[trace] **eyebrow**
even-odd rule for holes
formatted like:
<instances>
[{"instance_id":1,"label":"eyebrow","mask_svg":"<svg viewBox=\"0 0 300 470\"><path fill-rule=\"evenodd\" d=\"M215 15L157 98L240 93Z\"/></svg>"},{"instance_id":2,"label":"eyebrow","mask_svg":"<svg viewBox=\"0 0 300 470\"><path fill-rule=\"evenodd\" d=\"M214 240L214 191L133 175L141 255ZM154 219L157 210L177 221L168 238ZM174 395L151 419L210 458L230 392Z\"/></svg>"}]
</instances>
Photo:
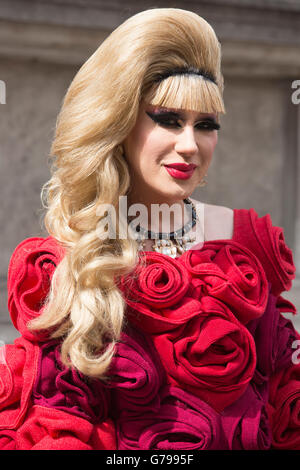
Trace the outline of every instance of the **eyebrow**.
<instances>
[{"instance_id":1,"label":"eyebrow","mask_svg":"<svg viewBox=\"0 0 300 470\"><path fill-rule=\"evenodd\" d=\"M167 115L171 117L178 118L182 120L184 120L185 113L183 110L175 108L159 107L157 107L153 106L151 111L148 111L152 114L156 115ZM200 119L202 118L212 120L212 119L216 121L217 117L214 113L200 113L198 118ZM209 116L200 116L201 115L205 114L209 114Z\"/></svg>"}]
</instances>

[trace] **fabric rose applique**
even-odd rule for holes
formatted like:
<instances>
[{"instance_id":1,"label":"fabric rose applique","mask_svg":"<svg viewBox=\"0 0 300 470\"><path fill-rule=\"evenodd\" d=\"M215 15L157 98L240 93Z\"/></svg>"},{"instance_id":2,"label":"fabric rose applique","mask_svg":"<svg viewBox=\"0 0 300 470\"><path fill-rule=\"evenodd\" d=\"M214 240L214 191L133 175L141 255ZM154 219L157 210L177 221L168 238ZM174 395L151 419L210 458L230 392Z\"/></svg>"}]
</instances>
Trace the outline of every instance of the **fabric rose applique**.
<instances>
[{"instance_id":1,"label":"fabric rose applique","mask_svg":"<svg viewBox=\"0 0 300 470\"><path fill-rule=\"evenodd\" d=\"M253 208L249 209L239 209L239 225L235 231L235 240L242 245L246 245L257 257L263 265L267 278L271 283L272 287L271 292L276 296L291 288L293 279L295 278L296 269L293 260L293 255L292 251L287 245L285 241L284 232L283 228L272 224L271 215L267 214L259 218L257 212Z\"/></svg>"},{"instance_id":2,"label":"fabric rose applique","mask_svg":"<svg viewBox=\"0 0 300 470\"><path fill-rule=\"evenodd\" d=\"M240 322L245 324L249 321L262 315L266 307L269 289L264 269L258 259L248 249L233 241L221 241L205 242L203 249L199 250L189 250L182 255L178 260L180 264L184 265L191 276L191 291L193 296L198 298L204 295L209 295L225 303Z\"/></svg>"},{"instance_id":3,"label":"fabric rose applique","mask_svg":"<svg viewBox=\"0 0 300 470\"><path fill-rule=\"evenodd\" d=\"M130 325L126 325L125 329L122 333L109 369L109 380L107 385L111 390L111 414L117 419L125 412L129 411L134 414L139 414L143 415L146 409L154 413L160 409L160 399L158 393L161 387L165 384L166 380L165 372L163 368L150 336L143 333Z\"/></svg>"},{"instance_id":4,"label":"fabric rose applique","mask_svg":"<svg viewBox=\"0 0 300 470\"><path fill-rule=\"evenodd\" d=\"M27 323L41 314L43 308L43 304L49 291L51 281L55 268L62 259L65 253L64 247L63 249L54 238L50 237L45 238L37 237L32 237L21 242L16 248L11 257L8 270L8 307L13 324L18 331L27 339L31 341L45 341L48 337L47 332L32 332L28 330Z\"/></svg>"},{"instance_id":5,"label":"fabric rose applique","mask_svg":"<svg viewBox=\"0 0 300 470\"><path fill-rule=\"evenodd\" d=\"M299 359L295 356L295 363L289 367L281 370L271 376L270 381L270 390L268 408L268 412L270 419L272 430L272 448L283 450L300 450L300 366ZM298 339L300 338L298 334Z\"/></svg>"},{"instance_id":6,"label":"fabric rose applique","mask_svg":"<svg viewBox=\"0 0 300 470\"><path fill-rule=\"evenodd\" d=\"M291 321L283 317L277 305L277 298L270 292L267 306L263 316L248 323L247 327L254 337L257 355L257 367L253 379L257 385L267 382L272 374L282 369L292 366L292 358L294 351L293 346L294 342L299 337Z\"/></svg>"},{"instance_id":7,"label":"fabric rose applique","mask_svg":"<svg viewBox=\"0 0 300 470\"><path fill-rule=\"evenodd\" d=\"M127 315L131 323L150 335L157 350L167 375L168 383L192 393L219 411L230 405L244 393L254 373L256 362L256 352L253 337L243 323L262 315L267 303L268 295L268 284L262 268L255 256L234 242L228 248L221 240L220 243L205 243L203 250L191 250L177 259L153 252L142 252L141 262L134 273L127 277L121 278L120 287L124 294L128 306Z\"/></svg>"},{"instance_id":8,"label":"fabric rose applique","mask_svg":"<svg viewBox=\"0 0 300 470\"><path fill-rule=\"evenodd\" d=\"M250 383L245 392L238 400L225 409L222 413L222 424L226 437L229 450L266 450L270 448L272 437L271 428L266 408L266 399L257 394L254 386Z\"/></svg>"},{"instance_id":9,"label":"fabric rose applique","mask_svg":"<svg viewBox=\"0 0 300 470\"><path fill-rule=\"evenodd\" d=\"M142 414L124 413L118 420L117 426L118 446L118 450L209 450L226 449L228 448L222 427L220 415L205 402L181 389L175 387L165 386L160 390L159 397L161 405L159 411L155 413L146 408Z\"/></svg>"},{"instance_id":10,"label":"fabric rose applique","mask_svg":"<svg viewBox=\"0 0 300 470\"><path fill-rule=\"evenodd\" d=\"M80 372L73 368L69 368L63 365L60 358L60 340L53 340L40 345L40 355L37 374L32 395L33 404L68 412L69 413L86 419L90 422L94 424L101 422L107 419L110 407L110 394L108 389L102 381L86 377Z\"/></svg>"},{"instance_id":11,"label":"fabric rose applique","mask_svg":"<svg viewBox=\"0 0 300 470\"><path fill-rule=\"evenodd\" d=\"M22 422L27 411L31 403L31 395L36 374L39 354L39 349L38 345L31 342L22 337L15 339L14 344L9 344L2 347L0 352L1 356L0 367L0 429L3 437L0 441L0 448L6 441L10 442L14 433L9 433L8 430L15 430Z\"/></svg>"}]
</instances>

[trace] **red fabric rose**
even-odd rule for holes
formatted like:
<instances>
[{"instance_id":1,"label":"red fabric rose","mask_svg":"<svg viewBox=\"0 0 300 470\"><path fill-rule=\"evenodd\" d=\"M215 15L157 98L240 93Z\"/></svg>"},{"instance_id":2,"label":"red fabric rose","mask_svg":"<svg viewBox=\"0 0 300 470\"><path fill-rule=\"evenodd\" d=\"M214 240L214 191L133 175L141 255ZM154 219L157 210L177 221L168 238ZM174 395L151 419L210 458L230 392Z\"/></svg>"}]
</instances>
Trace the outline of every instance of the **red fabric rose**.
<instances>
[{"instance_id":1,"label":"red fabric rose","mask_svg":"<svg viewBox=\"0 0 300 470\"><path fill-rule=\"evenodd\" d=\"M123 289L129 288L133 296L134 302L138 299L147 305L157 308L169 307L175 304L184 296L188 289L189 285L189 277L187 272L171 257L154 252L146 252L146 255L141 255L140 262L131 276L121 280Z\"/></svg>"},{"instance_id":2,"label":"red fabric rose","mask_svg":"<svg viewBox=\"0 0 300 470\"><path fill-rule=\"evenodd\" d=\"M268 285L265 273L259 261L251 251L237 243L233 241L222 241L206 242L201 250L188 250L177 260L184 265L192 276L191 286L195 296L210 295L222 301L228 305L238 320L245 324L249 321L262 315L266 307L268 296Z\"/></svg>"},{"instance_id":3,"label":"red fabric rose","mask_svg":"<svg viewBox=\"0 0 300 470\"><path fill-rule=\"evenodd\" d=\"M96 426L84 419L77 416L71 415L63 411L36 405L29 409L28 413L24 422L17 430L16 435L17 448L20 450L116 450L116 444L115 427L111 420L109 420Z\"/></svg>"},{"instance_id":4,"label":"red fabric rose","mask_svg":"<svg viewBox=\"0 0 300 470\"><path fill-rule=\"evenodd\" d=\"M283 369L271 377L269 384L269 400L268 409L272 430L272 447L276 449L287 450L300 450L300 363L293 365L287 369Z\"/></svg>"},{"instance_id":5,"label":"red fabric rose","mask_svg":"<svg viewBox=\"0 0 300 470\"><path fill-rule=\"evenodd\" d=\"M229 299L229 304L237 307L239 302L239 311L247 308L248 302L252 317L254 312L261 315L267 300L267 281L259 263L251 253L244 253L243 248L233 245L234 256L220 243L218 252L216 244L212 244L213 250L204 252L204 257L211 262L188 262L203 254L201 250L193 250L176 260L161 254L144 251L143 258L146 267L140 266L131 281L127 278L121 280L121 287L126 296L126 301L129 307L127 313L130 321L146 333L150 333L167 374L170 383L189 391L205 401L217 410L222 410L243 394L254 373L256 362L255 344L252 336L230 310L225 299ZM198 279L203 289L198 299L192 297L194 285L190 290L190 283L196 278L193 269L207 273L204 279ZM238 287L242 286L249 296L247 303ZM207 287L210 282L214 297L207 294ZM222 297L222 303L216 296Z\"/></svg>"},{"instance_id":6,"label":"red fabric rose","mask_svg":"<svg viewBox=\"0 0 300 470\"><path fill-rule=\"evenodd\" d=\"M167 373L170 383L191 392L212 406L215 410L220 411L240 397L244 392L253 375L256 364L255 344L252 336L247 329L241 324L224 304L213 297L206 296L201 299L201 310L198 315L173 331L153 336L154 343Z\"/></svg>"},{"instance_id":7,"label":"red fabric rose","mask_svg":"<svg viewBox=\"0 0 300 470\"><path fill-rule=\"evenodd\" d=\"M21 423L30 403L32 390L36 374L39 354L39 349L38 345L32 343L22 337L15 339L14 344L3 346L5 349L1 356L5 359L0 364L0 430L14 429Z\"/></svg>"},{"instance_id":8,"label":"red fabric rose","mask_svg":"<svg viewBox=\"0 0 300 470\"><path fill-rule=\"evenodd\" d=\"M8 269L8 307L12 321L16 329L26 338L32 341L42 340L46 338L48 334L40 332L30 332L27 328L28 321L40 315L42 311L44 302L49 290L53 273L57 265L63 258L65 251L54 238L50 237L45 238L37 237L34 237L23 240L15 249L11 257Z\"/></svg>"},{"instance_id":9,"label":"red fabric rose","mask_svg":"<svg viewBox=\"0 0 300 470\"><path fill-rule=\"evenodd\" d=\"M140 257L144 265L138 265L133 274L120 279L120 288L124 294L126 302L129 307L128 314L132 323L147 332L156 333L173 329L180 325L184 324L188 319L198 314L200 307L199 302L186 294L189 288L190 276L185 267L169 256L153 252L146 252ZM171 320L169 314L173 315Z\"/></svg>"},{"instance_id":10,"label":"red fabric rose","mask_svg":"<svg viewBox=\"0 0 300 470\"><path fill-rule=\"evenodd\" d=\"M242 209L239 210L239 217L236 223L235 232L235 240L243 245L245 245L258 257L264 268L268 279L272 284L272 293L277 296L284 291L290 289L292 285L292 281L295 277L295 273L296 269L293 260L293 255L291 249L286 245L283 228L272 225L272 221L269 214L259 218L255 210L252 207L250 210Z\"/></svg>"}]
</instances>

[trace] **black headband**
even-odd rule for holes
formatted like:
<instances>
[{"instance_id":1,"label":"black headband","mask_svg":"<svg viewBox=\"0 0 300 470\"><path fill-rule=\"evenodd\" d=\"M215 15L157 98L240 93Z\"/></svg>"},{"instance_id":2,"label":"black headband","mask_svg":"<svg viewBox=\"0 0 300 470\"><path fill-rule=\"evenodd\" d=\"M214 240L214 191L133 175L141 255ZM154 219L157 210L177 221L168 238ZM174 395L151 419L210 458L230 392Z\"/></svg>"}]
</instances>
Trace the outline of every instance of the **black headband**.
<instances>
[{"instance_id":1,"label":"black headband","mask_svg":"<svg viewBox=\"0 0 300 470\"><path fill-rule=\"evenodd\" d=\"M154 81L155 82L159 82L170 76L176 75L187 74L191 74L198 75L202 76L205 80L209 80L216 84L216 80L213 74L202 69L200 69L190 66L192 67L179 67L172 69L160 74L158 74Z\"/></svg>"}]
</instances>

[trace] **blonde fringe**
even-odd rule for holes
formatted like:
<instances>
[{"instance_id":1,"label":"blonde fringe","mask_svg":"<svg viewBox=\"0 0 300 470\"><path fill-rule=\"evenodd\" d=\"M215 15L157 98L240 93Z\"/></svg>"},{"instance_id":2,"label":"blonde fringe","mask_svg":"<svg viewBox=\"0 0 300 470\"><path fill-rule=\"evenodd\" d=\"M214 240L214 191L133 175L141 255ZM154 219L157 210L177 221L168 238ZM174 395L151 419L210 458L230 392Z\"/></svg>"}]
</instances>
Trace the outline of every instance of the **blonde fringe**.
<instances>
[{"instance_id":1,"label":"blonde fringe","mask_svg":"<svg viewBox=\"0 0 300 470\"><path fill-rule=\"evenodd\" d=\"M194 13L179 9L163 8L146 10L130 18L113 31L76 74L66 94L57 121L55 136L51 150L52 163L50 180L43 186L41 196L43 207L47 210L43 221L46 229L66 250L66 254L54 272L49 292L41 315L30 323L30 330L49 330L53 338L62 338L61 352L63 363L69 367L74 367L86 375L106 380L109 372L109 366L126 320L126 304L118 285L119 276L130 274L139 262L137 242L131 238L101 239L98 225L102 218L96 213L101 204L112 204L118 213L119 197L127 194L131 183L127 164L122 154L122 143L135 125L141 100L148 99L154 104L170 107L185 108L202 112L225 112L222 98L223 82L220 67L220 46L213 30L206 21ZM192 66L203 68L215 76L217 85L198 76L172 76L158 84L153 85L158 74L177 66Z\"/></svg>"},{"instance_id":2,"label":"blonde fringe","mask_svg":"<svg viewBox=\"0 0 300 470\"><path fill-rule=\"evenodd\" d=\"M176 76L171 76L160 82L157 88L147 95L146 100L151 104L157 106L166 107L181 108L193 111L205 113L225 113L225 109L222 97L219 89L217 85L211 81L206 80L200 76L194 75L178 75Z\"/></svg>"}]
</instances>

